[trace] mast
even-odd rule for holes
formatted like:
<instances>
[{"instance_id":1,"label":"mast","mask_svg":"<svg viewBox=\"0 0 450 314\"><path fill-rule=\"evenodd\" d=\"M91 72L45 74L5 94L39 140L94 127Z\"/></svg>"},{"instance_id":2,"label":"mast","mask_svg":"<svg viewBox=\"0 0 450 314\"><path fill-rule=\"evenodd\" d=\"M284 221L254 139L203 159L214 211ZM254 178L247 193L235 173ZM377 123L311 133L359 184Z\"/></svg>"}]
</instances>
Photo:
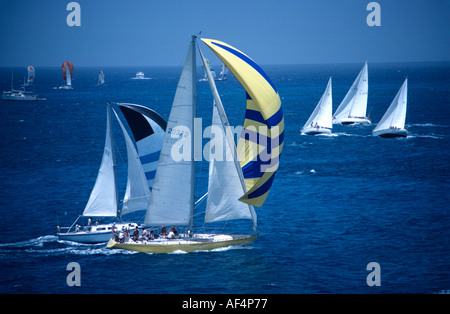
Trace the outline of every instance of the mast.
<instances>
[{"instance_id":1,"label":"mast","mask_svg":"<svg viewBox=\"0 0 450 314\"><path fill-rule=\"evenodd\" d=\"M192 35L192 40L191 44L192 48L192 81L193 87L192 85L193 91L192 98L193 108L193 119L195 119L196 113L196 100L197 96L196 89L196 52L195 48L197 35ZM194 144L195 134L194 135L195 128L193 123L193 129L191 132L191 159L193 163L193 170L191 174L191 181L192 183L191 188L191 192L193 204L192 208L195 207L195 161L194 156L195 148ZM192 209L189 222L189 228L193 234L194 218L194 213Z\"/></svg>"},{"instance_id":2,"label":"mast","mask_svg":"<svg viewBox=\"0 0 450 314\"><path fill-rule=\"evenodd\" d=\"M116 208L117 218L120 223L121 221L121 215L119 203L118 189L117 174L116 164L115 147L114 139L111 120L111 105L108 101L107 109L108 109L107 117L108 121L110 138L111 142L111 150L113 166L114 188L115 188Z\"/></svg>"}]
</instances>

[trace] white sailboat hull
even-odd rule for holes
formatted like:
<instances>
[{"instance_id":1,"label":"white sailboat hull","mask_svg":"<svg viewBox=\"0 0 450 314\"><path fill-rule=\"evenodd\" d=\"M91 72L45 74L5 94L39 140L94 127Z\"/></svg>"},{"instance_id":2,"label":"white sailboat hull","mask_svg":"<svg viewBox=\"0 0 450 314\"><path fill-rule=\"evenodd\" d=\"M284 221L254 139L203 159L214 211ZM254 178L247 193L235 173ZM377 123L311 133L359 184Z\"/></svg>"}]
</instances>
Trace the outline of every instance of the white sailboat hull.
<instances>
[{"instance_id":1,"label":"white sailboat hull","mask_svg":"<svg viewBox=\"0 0 450 314\"><path fill-rule=\"evenodd\" d=\"M137 242L130 240L125 243L117 243L114 239L110 239L107 245L107 248L116 249L121 249L146 253L169 253L177 251L189 252L209 250L231 246L246 244L253 242L258 236L256 235L235 235L213 234L197 234L192 237L183 237L176 239L166 239L166 238L147 241L137 241Z\"/></svg>"},{"instance_id":2,"label":"white sailboat hull","mask_svg":"<svg viewBox=\"0 0 450 314\"><path fill-rule=\"evenodd\" d=\"M86 231L74 232L62 233L58 233L58 239L61 240L76 242L83 243L93 244L96 243L106 243L110 239L112 235L112 230L107 230L109 231L96 231L92 232Z\"/></svg>"},{"instance_id":3,"label":"white sailboat hull","mask_svg":"<svg viewBox=\"0 0 450 314\"><path fill-rule=\"evenodd\" d=\"M113 235L112 231L113 223L109 224L105 224L93 226L88 226L83 228L83 230L79 231L61 232L57 233L58 239L68 241L83 243L105 243L109 241ZM115 226L115 230L118 231L122 230L122 227L129 227L131 234L138 224L134 223L116 223Z\"/></svg>"},{"instance_id":4,"label":"white sailboat hull","mask_svg":"<svg viewBox=\"0 0 450 314\"><path fill-rule=\"evenodd\" d=\"M373 136L379 136L384 138L403 137L407 137L408 135L408 131L405 129L393 129L389 128L391 129L384 129L373 131Z\"/></svg>"},{"instance_id":5,"label":"white sailboat hull","mask_svg":"<svg viewBox=\"0 0 450 314\"><path fill-rule=\"evenodd\" d=\"M350 117L346 118L343 118L338 120L334 119L332 124L352 125L353 124L371 124L371 122L368 118L364 117Z\"/></svg>"},{"instance_id":6,"label":"white sailboat hull","mask_svg":"<svg viewBox=\"0 0 450 314\"><path fill-rule=\"evenodd\" d=\"M30 94L26 94L20 91L18 92L4 92L2 95L2 99L5 100L18 100L33 101L37 99L37 95Z\"/></svg>"},{"instance_id":7,"label":"white sailboat hull","mask_svg":"<svg viewBox=\"0 0 450 314\"><path fill-rule=\"evenodd\" d=\"M307 135L318 135L323 134L327 135L331 134L331 129L327 128L319 127L308 127L310 128L305 128L301 130L301 133Z\"/></svg>"}]
</instances>

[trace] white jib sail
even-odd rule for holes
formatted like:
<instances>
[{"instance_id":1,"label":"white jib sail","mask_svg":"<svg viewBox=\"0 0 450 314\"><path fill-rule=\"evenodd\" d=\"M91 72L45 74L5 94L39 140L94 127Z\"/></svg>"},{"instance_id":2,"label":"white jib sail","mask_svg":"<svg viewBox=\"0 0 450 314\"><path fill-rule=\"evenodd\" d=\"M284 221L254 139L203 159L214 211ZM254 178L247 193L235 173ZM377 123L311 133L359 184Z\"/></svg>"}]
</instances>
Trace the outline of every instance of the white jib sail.
<instances>
[{"instance_id":1,"label":"white jib sail","mask_svg":"<svg viewBox=\"0 0 450 314\"><path fill-rule=\"evenodd\" d=\"M374 131L385 129L393 128L404 129L406 116L407 106L407 80L406 78L403 84L386 112L383 116L380 121L374 129Z\"/></svg>"},{"instance_id":2,"label":"white jib sail","mask_svg":"<svg viewBox=\"0 0 450 314\"><path fill-rule=\"evenodd\" d=\"M321 98L310 117L305 124L303 128L304 129L317 126L328 128L332 129L332 80L330 77L325 91Z\"/></svg>"},{"instance_id":3,"label":"white jib sail","mask_svg":"<svg viewBox=\"0 0 450 314\"><path fill-rule=\"evenodd\" d=\"M246 191L245 182L237 155L234 139L229 127L229 123L214 81L209 68L205 67L208 80L214 99L212 128L218 132L217 137L222 140L216 144L221 145L220 151L225 151L225 159L219 160L214 159L210 160L207 206L205 216L205 222L238 219L252 219L256 232L257 221L257 217L253 206L244 203L238 200ZM206 64L205 59L199 47L199 49L203 64ZM216 149L220 148L217 145Z\"/></svg>"},{"instance_id":4,"label":"white jib sail","mask_svg":"<svg viewBox=\"0 0 450 314\"><path fill-rule=\"evenodd\" d=\"M117 215L118 201L115 168L115 160L114 156L111 123L111 113L110 107L108 104L107 117L106 139L105 141L104 152L101 164L95 184L82 216L110 217L114 217Z\"/></svg>"},{"instance_id":5,"label":"white jib sail","mask_svg":"<svg viewBox=\"0 0 450 314\"><path fill-rule=\"evenodd\" d=\"M207 203L205 217L205 222L209 222L238 219L252 219L252 215L250 205L240 202L239 199L245 192L240 181L238 170L233 160L233 153L234 143L229 143L220 119L216 105L214 105L211 133L215 135L210 142L210 150L215 150L215 154L211 152L210 156L215 156L210 160L209 167L209 177Z\"/></svg>"},{"instance_id":6,"label":"white jib sail","mask_svg":"<svg viewBox=\"0 0 450 314\"><path fill-rule=\"evenodd\" d=\"M353 83L346 95L334 114L334 119L339 120L351 117L365 117L367 108L368 90L368 66L366 61L364 66Z\"/></svg>"},{"instance_id":7,"label":"white jib sail","mask_svg":"<svg viewBox=\"0 0 450 314\"><path fill-rule=\"evenodd\" d=\"M140 159L131 139L115 111L114 111L116 118L119 123L125 138L127 150L128 168L128 177L126 190L123 202L122 215L136 211L143 210L147 210L150 194L150 192Z\"/></svg>"},{"instance_id":8,"label":"white jib sail","mask_svg":"<svg viewBox=\"0 0 450 314\"><path fill-rule=\"evenodd\" d=\"M194 170L193 147L193 138L195 107L195 65L195 42L192 40L178 85L167 125L166 131L149 203L149 208L145 217L145 223L149 225L190 225L192 221L194 198Z\"/></svg>"}]
</instances>

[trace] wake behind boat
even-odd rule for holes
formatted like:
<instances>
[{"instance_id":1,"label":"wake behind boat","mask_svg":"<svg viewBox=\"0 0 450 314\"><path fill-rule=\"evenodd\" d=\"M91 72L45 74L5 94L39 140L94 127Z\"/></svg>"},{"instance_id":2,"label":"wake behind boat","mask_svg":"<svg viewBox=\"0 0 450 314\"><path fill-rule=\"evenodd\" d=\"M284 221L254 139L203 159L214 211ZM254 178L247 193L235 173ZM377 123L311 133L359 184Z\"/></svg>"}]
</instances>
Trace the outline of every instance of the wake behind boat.
<instances>
[{"instance_id":1,"label":"wake behind boat","mask_svg":"<svg viewBox=\"0 0 450 314\"><path fill-rule=\"evenodd\" d=\"M119 232L123 228L135 229L137 223L122 223L122 216L137 211L147 209L150 192L154 179L154 173L157 163L150 158L159 154L166 125L165 120L155 112L143 106L132 104L117 104L121 110L130 127L136 142L137 151L132 141L114 109L108 103L106 135L103 157L95 184L83 213L70 227L57 227L58 231L57 235L60 240L88 243L108 242L114 232L113 223L99 225L92 223L92 217L109 217L120 221L115 225ZM128 165L128 177L126 190L121 211L119 205L115 155L111 118L111 111L113 111L122 130L127 147ZM90 218L87 226L81 227L77 222L81 217Z\"/></svg>"},{"instance_id":2,"label":"wake behind boat","mask_svg":"<svg viewBox=\"0 0 450 314\"><path fill-rule=\"evenodd\" d=\"M135 237L121 241L116 238L110 240L107 247L149 253L168 253L180 250L186 252L198 251L251 243L257 238L257 217L253 206L262 206L268 194L276 172L283 143L284 119L279 96L271 81L256 63L237 49L219 41L206 39L201 39L226 65L244 87L247 95L247 109L243 133L258 130L255 125L260 127L256 138L249 138L241 135L237 150L224 109L208 64L199 48L207 79L214 99L213 108L212 128L216 133L215 151L221 151L223 155L210 156L209 175L205 223L245 219L253 222L254 234L194 234L194 228L195 186L194 182L195 170L194 149L186 149L191 154L182 160L175 159L172 153L193 144L194 119L196 112L196 36L193 36L177 88L171 110L145 219L145 225L152 227L165 225L184 226L188 229L184 234L145 238L137 232ZM265 154L267 163L260 162L261 154ZM271 154L267 153L268 145L271 145ZM266 141L261 141L262 135ZM243 157L238 159L238 153Z\"/></svg>"}]
</instances>

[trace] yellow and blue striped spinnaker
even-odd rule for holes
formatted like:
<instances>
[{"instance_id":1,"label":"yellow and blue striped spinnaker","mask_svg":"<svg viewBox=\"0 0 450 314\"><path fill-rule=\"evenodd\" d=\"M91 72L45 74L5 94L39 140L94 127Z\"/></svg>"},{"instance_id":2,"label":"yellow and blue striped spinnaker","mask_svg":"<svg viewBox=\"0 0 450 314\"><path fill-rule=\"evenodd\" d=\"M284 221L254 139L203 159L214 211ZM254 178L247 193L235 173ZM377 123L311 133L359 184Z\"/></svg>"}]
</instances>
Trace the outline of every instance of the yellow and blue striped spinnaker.
<instances>
[{"instance_id":1,"label":"yellow and blue striped spinnaker","mask_svg":"<svg viewBox=\"0 0 450 314\"><path fill-rule=\"evenodd\" d=\"M243 130L237 146L237 150L247 191L239 200L254 206L262 206L266 199L278 168L280 155L284 144L284 118L280 98L276 89L269 77L251 58L235 48L223 42L209 39L201 39L205 44L219 57L239 81L246 91L247 105Z\"/></svg>"}]
</instances>

